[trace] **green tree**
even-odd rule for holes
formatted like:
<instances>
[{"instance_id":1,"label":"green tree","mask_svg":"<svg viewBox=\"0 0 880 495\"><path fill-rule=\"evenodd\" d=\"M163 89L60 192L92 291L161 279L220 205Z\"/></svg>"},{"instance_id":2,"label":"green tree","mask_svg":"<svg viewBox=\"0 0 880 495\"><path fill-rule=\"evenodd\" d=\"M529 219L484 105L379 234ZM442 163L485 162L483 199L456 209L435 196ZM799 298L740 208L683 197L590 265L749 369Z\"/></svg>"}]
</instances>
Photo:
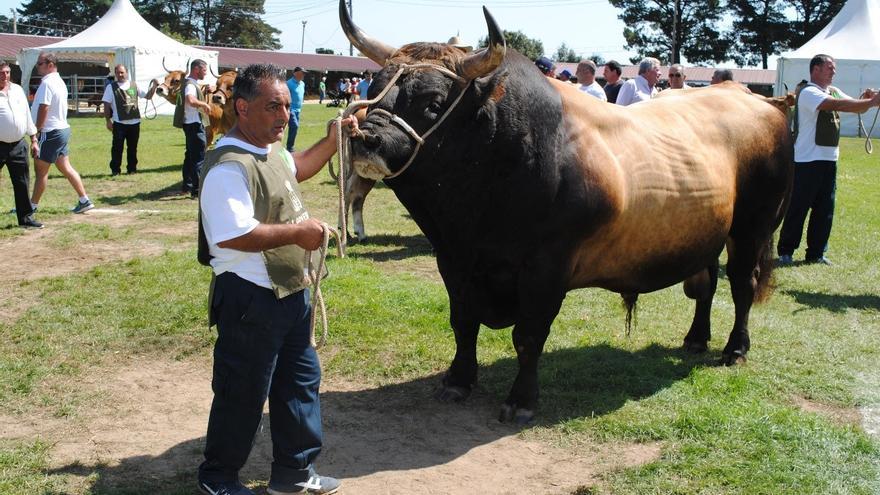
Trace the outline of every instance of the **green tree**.
<instances>
[{"instance_id":1,"label":"green tree","mask_svg":"<svg viewBox=\"0 0 880 495\"><path fill-rule=\"evenodd\" d=\"M544 50L543 43L539 40L530 38L521 31L515 31L513 32L504 30L503 33L507 46L514 49L531 60L535 60L544 54ZM488 44L488 36L479 40L478 47L486 47Z\"/></svg>"},{"instance_id":2,"label":"green tree","mask_svg":"<svg viewBox=\"0 0 880 495\"><path fill-rule=\"evenodd\" d=\"M587 57L588 60L592 60L597 66L601 66L605 64L606 62L605 58L600 54L596 53L594 53Z\"/></svg>"},{"instance_id":3,"label":"green tree","mask_svg":"<svg viewBox=\"0 0 880 495\"><path fill-rule=\"evenodd\" d=\"M113 0L71 0L62 2L57 0L30 0L17 9L20 16L19 21L19 33L52 36L71 36L79 32L99 19L108 9Z\"/></svg>"},{"instance_id":4,"label":"green tree","mask_svg":"<svg viewBox=\"0 0 880 495\"><path fill-rule=\"evenodd\" d=\"M787 4L796 10L796 19L791 21L791 30L789 42L789 48L798 48L822 30L837 14L846 2L845 0L787 0Z\"/></svg>"},{"instance_id":5,"label":"green tree","mask_svg":"<svg viewBox=\"0 0 880 495\"><path fill-rule=\"evenodd\" d=\"M139 0L136 5L143 17L155 26L166 25L170 33L174 33L185 39L199 39L204 45L230 45L261 49L277 49L281 47L278 37L279 31L263 21L260 16L265 13L263 0L188 0L173 2L162 0Z\"/></svg>"},{"instance_id":6,"label":"green tree","mask_svg":"<svg viewBox=\"0 0 880 495\"><path fill-rule=\"evenodd\" d=\"M784 5L781 0L728 0L728 7L733 19L731 35L732 46L731 55L734 61L740 66L761 64L762 68L768 69L768 56L778 54L787 48L791 35L791 26L784 14Z\"/></svg>"},{"instance_id":7,"label":"green tree","mask_svg":"<svg viewBox=\"0 0 880 495\"><path fill-rule=\"evenodd\" d=\"M712 62L720 62L726 60L730 41L722 35L719 26L724 10L720 0L609 0L612 5L622 11L618 17L626 24L623 35L627 43L626 47L639 53L634 62L645 56L653 56L667 63L679 63L683 54L691 63Z\"/></svg>"},{"instance_id":8,"label":"green tree","mask_svg":"<svg viewBox=\"0 0 880 495\"><path fill-rule=\"evenodd\" d=\"M558 48L553 58L554 61L561 62L574 63L579 62L581 58L572 48L568 47L564 41Z\"/></svg>"}]
</instances>

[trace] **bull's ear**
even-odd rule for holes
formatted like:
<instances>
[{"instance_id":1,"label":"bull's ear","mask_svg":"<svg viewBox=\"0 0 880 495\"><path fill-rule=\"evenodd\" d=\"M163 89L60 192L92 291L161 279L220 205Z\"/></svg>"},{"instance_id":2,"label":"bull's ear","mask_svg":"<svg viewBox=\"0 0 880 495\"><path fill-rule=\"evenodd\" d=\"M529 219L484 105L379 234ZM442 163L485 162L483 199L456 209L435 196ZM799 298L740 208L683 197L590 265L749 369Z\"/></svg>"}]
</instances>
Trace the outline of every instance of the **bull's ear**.
<instances>
[{"instance_id":1,"label":"bull's ear","mask_svg":"<svg viewBox=\"0 0 880 495\"><path fill-rule=\"evenodd\" d=\"M486 139L491 139L494 135L496 130L497 112L497 107L500 101L504 98L506 91L506 85L509 75L508 71L498 71L486 77L477 79L474 82L477 104L476 120L480 125L481 131L486 133L482 137Z\"/></svg>"}]
</instances>

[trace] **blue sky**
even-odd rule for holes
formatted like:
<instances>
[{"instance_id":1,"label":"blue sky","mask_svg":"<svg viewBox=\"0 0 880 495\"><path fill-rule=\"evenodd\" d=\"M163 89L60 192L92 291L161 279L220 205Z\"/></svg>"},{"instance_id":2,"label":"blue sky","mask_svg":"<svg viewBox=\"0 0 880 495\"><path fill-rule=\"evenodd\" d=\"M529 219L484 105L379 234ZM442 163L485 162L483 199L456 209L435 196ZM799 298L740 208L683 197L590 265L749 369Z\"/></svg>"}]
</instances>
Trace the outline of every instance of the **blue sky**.
<instances>
[{"instance_id":1,"label":"blue sky","mask_svg":"<svg viewBox=\"0 0 880 495\"><path fill-rule=\"evenodd\" d=\"M604 0L354 0L353 11L355 23L371 35L395 46L416 41L445 41L457 33L468 44L476 45L478 39L487 35L481 6L487 6L502 29L513 31L520 30L530 37L540 39L548 55L552 55L563 41L578 53L587 56L597 52L607 59L616 59L625 63L632 54L624 50L623 24L617 17L618 11ZM339 26L336 0L267 0L265 4L266 13L264 20L283 32L280 36L285 51L299 52L303 46L305 52L312 53L319 46L348 54L348 43ZM21 6L20 0L0 0L0 12L9 17L10 9ZM304 37L302 21L306 21Z\"/></svg>"}]
</instances>

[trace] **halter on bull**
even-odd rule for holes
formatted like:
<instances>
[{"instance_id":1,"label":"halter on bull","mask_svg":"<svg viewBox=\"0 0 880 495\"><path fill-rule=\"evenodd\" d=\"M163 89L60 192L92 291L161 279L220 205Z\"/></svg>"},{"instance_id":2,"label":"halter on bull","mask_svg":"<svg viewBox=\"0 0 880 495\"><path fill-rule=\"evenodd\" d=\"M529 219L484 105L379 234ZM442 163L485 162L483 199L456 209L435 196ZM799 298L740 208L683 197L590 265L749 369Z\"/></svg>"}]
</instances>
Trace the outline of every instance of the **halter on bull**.
<instances>
[{"instance_id":1,"label":"halter on bull","mask_svg":"<svg viewBox=\"0 0 880 495\"><path fill-rule=\"evenodd\" d=\"M735 307L735 323L720 358L725 365L744 361L749 348L748 318L752 303L767 294L772 265L770 240L786 208L793 174L785 115L766 103L731 87L694 90L623 109L584 96L575 88L543 78L526 58L506 47L498 25L484 8L489 32L489 48L469 54L440 43L412 43L397 49L369 37L353 24L340 0L340 19L348 38L364 54L384 67L370 87L371 104L361 125L362 139L352 142L352 164L360 176L385 180L433 245L450 301L450 319L458 348L437 397L448 402L466 398L477 379L476 338L481 324L500 329L511 325L520 369L501 411L501 420L531 421L538 401L537 365L551 326L569 289L598 286L633 298L684 281L685 294L697 301L695 317L683 344L690 352L706 352L710 335L709 311L717 283L720 253L728 246L727 272Z\"/></svg>"}]
</instances>

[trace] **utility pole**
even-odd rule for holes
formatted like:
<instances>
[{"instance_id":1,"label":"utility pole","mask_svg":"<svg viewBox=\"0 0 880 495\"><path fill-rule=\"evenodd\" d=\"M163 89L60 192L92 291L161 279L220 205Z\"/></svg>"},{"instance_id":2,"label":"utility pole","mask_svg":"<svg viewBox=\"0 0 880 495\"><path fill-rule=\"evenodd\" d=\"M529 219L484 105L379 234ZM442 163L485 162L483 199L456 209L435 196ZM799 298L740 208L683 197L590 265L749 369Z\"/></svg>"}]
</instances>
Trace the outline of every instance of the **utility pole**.
<instances>
[{"instance_id":1,"label":"utility pole","mask_svg":"<svg viewBox=\"0 0 880 495\"><path fill-rule=\"evenodd\" d=\"M17 12L15 8L11 9L10 10L13 16L13 34L17 34Z\"/></svg>"},{"instance_id":2,"label":"utility pole","mask_svg":"<svg viewBox=\"0 0 880 495\"><path fill-rule=\"evenodd\" d=\"M204 45L209 46L209 15L211 8L211 4L210 0L205 1L205 8L203 20L204 38Z\"/></svg>"},{"instance_id":3,"label":"utility pole","mask_svg":"<svg viewBox=\"0 0 880 495\"><path fill-rule=\"evenodd\" d=\"M304 38L307 21L308 20L303 20L302 23L302 30L301 49L301 53L304 53Z\"/></svg>"},{"instance_id":4,"label":"utility pole","mask_svg":"<svg viewBox=\"0 0 880 495\"><path fill-rule=\"evenodd\" d=\"M677 57L677 44L679 21L680 4L680 0L674 0L674 15L672 29L672 41L671 45L672 51L670 59L672 63L669 65L675 64L680 62L679 57Z\"/></svg>"},{"instance_id":5,"label":"utility pole","mask_svg":"<svg viewBox=\"0 0 880 495\"><path fill-rule=\"evenodd\" d=\"M353 22L353 0L348 0L349 15ZM353 56L353 46L350 42L349 51L350 56Z\"/></svg>"}]
</instances>

